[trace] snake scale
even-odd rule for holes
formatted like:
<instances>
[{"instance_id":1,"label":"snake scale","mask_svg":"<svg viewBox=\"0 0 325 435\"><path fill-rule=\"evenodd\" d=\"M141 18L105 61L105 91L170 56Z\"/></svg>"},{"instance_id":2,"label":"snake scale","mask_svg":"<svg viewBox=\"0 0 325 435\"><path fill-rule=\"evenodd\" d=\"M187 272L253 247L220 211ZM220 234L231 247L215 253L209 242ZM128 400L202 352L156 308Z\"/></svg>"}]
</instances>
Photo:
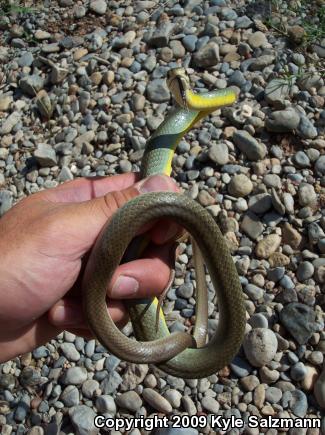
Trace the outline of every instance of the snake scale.
<instances>
[{"instance_id":1,"label":"snake scale","mask_svg":"<svg viewBox=\"0 0 325 435\"><path fill-rule=\"evenodd\" d=\"M184 194L165 192L153 192L143 194L131 200L118 210L102 230L92 250L83 279L83 304L86 317L90 328L99 341L110 351L121 359L136 363L153 363L169 374L185 378L199 378L211 375L228 364L238 352L243 339L246 320L243 294L235 266L219 228L210 213L195 201ZM161 218L170 218L186 229L193 240L193 254L196 271L196 317L193 335L183 332L175 332L170 334L162 310L158 308L157 298L127 301L127 305L137 341L127 337L116 327L107 310L106 299L107 286L138 229L150 221ZM176 103L160 126L148 140L141 165L141 177L162 173L170 176L172 159L177 145L186 132L193 127L195 123L218 108L233 103L237 97L231 88L198 94L191 91L188 76L183 68L177 68L169 71L167 83ZM216 292L219 310L219 324L211 340L206 345L208 299L205 282L204 260Z\"/></svg>"}]
</instances>

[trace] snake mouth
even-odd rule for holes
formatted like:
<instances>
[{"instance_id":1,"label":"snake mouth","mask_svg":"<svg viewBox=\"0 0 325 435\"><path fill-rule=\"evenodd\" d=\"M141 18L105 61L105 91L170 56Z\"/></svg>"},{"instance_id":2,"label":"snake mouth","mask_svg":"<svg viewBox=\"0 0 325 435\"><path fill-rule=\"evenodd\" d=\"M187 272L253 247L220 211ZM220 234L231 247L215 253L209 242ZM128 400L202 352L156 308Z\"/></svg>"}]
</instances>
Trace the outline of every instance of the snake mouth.
<instances>
[{"instance_id":1,"label":"snake mouth","mask_svg":"<svg viewBox=\"0 0 325 435\"><path fill-rule=\"evenodd\" d=\"M173 97L180 106L184 108L187 108L186 92L189 88L189 81L188 77L184 68L176 68L168 72L167 77L167 85L172 94Z\"/></svg>"}]
</instances>

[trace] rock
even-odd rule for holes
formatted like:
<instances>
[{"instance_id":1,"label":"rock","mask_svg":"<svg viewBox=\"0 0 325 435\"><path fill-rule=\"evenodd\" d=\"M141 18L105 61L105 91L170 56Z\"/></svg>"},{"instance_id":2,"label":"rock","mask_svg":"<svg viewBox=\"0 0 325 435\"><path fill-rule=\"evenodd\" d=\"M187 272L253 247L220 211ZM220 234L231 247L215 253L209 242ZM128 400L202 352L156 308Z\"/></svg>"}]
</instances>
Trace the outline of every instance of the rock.
<instances>
[{"instance_id":1,"label":"rock","mask_svg":"<svg viewBox=\"0 0 325 435\"><path fill-rule=\"evenodd\" d=\"M258 214L263 214L267 212L272 206L272 200L271 196L267 193L261 193L250 197L249 199L248 206L251 212Z\"/></svg>"},{"instance_id":2,"label":"rock","mask_svg":"<svg viewBox=\"0 0 325 435\"><path fill-rule=\"evenodd\" d=\"M182 40L183 45L187 51L192 52L194 52L196 47L196 45L198 38L196 35L186 35Z\"/></svg>"},{"instance_id":3,"label":"rock","mask_svg":"<svg viewBox=\"0 0 325 435\"><path fill-rule=\"evenodd\" d=\"M164 102L169 101L170 97L170 93L165 80L161 79L154 79L148 83L146 91L148 100L155 103L160 103Z\"/></svg>"},{"instance_id":4,"label":"rock","mask_svg":"<svg viewBox=\"0 0 325 435\"><path fill-rule=\"evenodd\" d=\"M290 246L294 249L299 249L300 246L302 241L302 237L300 233L290 224L287 222L283 225L282 229L283 241L284 244L288 244Z\"/></svg>"},{"instance_id":5,"label":"rock","mask_svg":"<svg viewBox=\"0 0 325 435\"><path fill-rule=\"evenodd\" d=\"M16 125L17 124L20 122L21 118L21 117L20 113L15 111L16 112L13 112L5 119L0 128L0 136L2 136L11 133L11 132Z\"/></svg>"},{"instance_id":6,"label":"rock","mask_svg":"<svg viewBox=\"0 0 325 435\"><path fill-rule=\"evenodd\" d=\"M34 74L32 75L21 78L19 82L19 86L23 92L29 96L33 97L36 96L39 91L43 89L45 82L44 78L38 75Z\"/></svg>"},{"instance_id":7,"label":"rock","mask_svg":"<svg viewBox=\"0 0 325 435\"><path fill-rule=\"evenodd\" d=\"M314 268L313 264L308 261L304 261L300 263L296 272L296 274L298 281L302 282L312 277L314 273Z\"/></svg>"},{"instance_id":8,"label":"rock","mask_svg":"<svg viewBox=\"0 0 325 435\"><path fill-rule=\"evenodd\" d=\"M248 236L254 240L256 240L262 233L264 228L258 217L258 216L251 212L247 212L245 215L243 220L241 224L241 228Z\"/></svg>"},{"instance_id":9,"label":"rock","mask_svg":"<svg viewBox=\"0 0 325 435\"><path fill-rule=\"evenodd\" d=\"M249 66L249 70L254 71L260 71L264 69L267 66L272 64L274 60L274 56L272 55L262 55L257 58L252 59L252 60Z\"/></svg>"},{"instance_id":10,"label":"rock","mask_svg":"<svg viewBox=\"0 0 325 435\"><path fill-rule=\"evenodd\" d=\"M45 90L41 90L37 95L36 102L37 108L40 114L44 119L48 120L50 119L52 115L53 109L52 103L49 97L49 96Z\"/></svg>"},{"instance_id":11,"label":"rock","mask_svg":"<svg viewBox=\"0 0 325 435\"><path fill-rule=\"evenodd\" d=\"M55 151L49 144L43 143L39 143L36 150L34 152L34 156L41 167L51 167L56 165L57 164L57 160Z\"/></svg>"},{"instance_id":12,"label":"rock","mask_svg":"<svg viewBox=\"0 0 325 435\"><path fill-rule=\"evenodd\" d=\"M278 388L270 386L265 390L265 399L266 401L272 403L270 404L277 403L281 400L282 395L282 391Z\"/></svg>"},{"instance_id":13,"label":"rock","mask_svg":"<svg viewBox=\"0 0 325 435\"><path fill-rule=\"evenodd\" d=\"M300 118L300 122L297 129L297 134L301 137L305 139L312 139L317 137L318 133L316 128L314 125L307 116L301 114Z\"/></svg>"},{"instance_id":14,"label":"rock","mask_svg":"<svg viewBox=\"0 0 325 435\"><path fill-rule=\"evenodd\" d=\"M116 405L114 399L114 398L109 395L102 395L98 397L97 396L95 404L96 408L99 413L107 413L115 415L116 411Z\"/></svg>"},{"instance_id":15,"label":"rock","mask_svg":"<svg viewBox=\"0 0 325 435\"><path fill-rule=\"evenodd\" d=\"M274 333L270 329L264 328L255 328L250 331L244 338L243 346L245 354L249 362L255 367L261 367L266 364L270 362L274 357L277 351L278 343L277 339Z\"/></svg>"},{"instance_id":16,"label":"rock","mask_svg":"<svg viewBox=\"0 0 325 435\"><path fill-rule=\"evenodd\" d=\"M280 188L282 184L281 178L276 174L267 174L263 177L263 181L266 186L272 188Z\"/></svg>"},{"instance_id":17,"label":"rock","mask_svg":"<svg viewBox=\"0 0 325 435\"><path fill-rule=\"evenodd\" d=\"M86 368L82 367L76 367L71 367L66 370L63 374L61 380L62 384L65 385L80 385L85 381L87 380L87 372Z\"/></svg>"},{"instance_id":18,"label":"rock","mask_svg":"<svg viewBox=\"0 0 325 435\"><path fill-rule=\"evenodd\" d=\"M285 206L283 205L281 200L277 192L274 188L271 188L271 190L272 204L275 210L282 216L285 214Z\"/></svg>"},{"instance_id":19,"label":"rock","mask_svg":"<svg viewBox=\"0 0 325 435\"><path fill-rule=\"evenodd\" d=\"M258 31L251 34L248 40L249 45L253 48L258 48L265 45L267 43L267 39L264 33Z\"/></svg>"},{"instance_id":20,"label":"rock","mask_svg":"<svg viewBox=\"0 0 325 435\"><path fill-rule=\"evenodd\" d=\"M34 37L38 40L42 41L43 40L49 39L51 38L51 34L50 33L40 29L39 29L34 33Z\"/></svg>"},{"instance_id":21,"label":"rock","mask_svg":"<svg viewBox=\"0 0 325 435\"><path fill-rule=\"evenodd\" d=\"M80 358L80 354L76 349L74 344L65 342L60 345L60 348L63 354L69 361L73 361L75 362L79 360Z\"/></svg>"},{"instance_id":22,"label":"rock","mask_svg":"<svg viewBox=\"0 0 325 435\"><path fill-rule=\"evenodd\" d=\"M213 414L217 414L219 410L220 406L217 400L216 400L212 397L206 396L202 398L201 403L203 408L207 411Z\"/></svg>"},{"instance_id":23,"label":"rock","mask_svg":"<svg viewBox=\"0 0 325 435\"><path fill-rule=\"evenodd\" d=\"M8 110L12 101L13 101L12 97L8 95L0 95L0 112L4 112Z\"/></svg>"},{"instance_id":24,"label":"rock","mask_svg":"<svg viewBox=\"0 0 325 435\"><path fill-rule=\"evenodd\" d=\"M168 389L164 394L164 396L168 401L171 405L172 407L177 409L180 407L181 403L182 395L178 390L174 389Z\"/></svg>"},{"instance_id":25,"label":"rock","mask_svg":"<svg viewBox=\"0 0 325 435\"><path fill-rule=\"evenodd\" d=\"M69 411L69 415L72 423L78 435L95 435L99 433L99 428L96 428L94 423L95 421L96 413L89 407L85 405L82 405L71 408Z\"/></svg>"},{"instance_id":26,"label":"rock","mask_svg":"<svg viewBox=\"0 0 325 435\"><path fill-rule=\"evenodd\" d=\"M206 68L211 67L216 65L220 62L219 47L215 42L209 42L209 43L200 48L193 56L193 62L196 67L202 68Z\"/></svg>"},{"instance_id":27,"label":"rock","mask_svg":"<svg viewBox=\"0 0 325 435\"><path fill-rule=\"evenodd\" d=\"M168 413L167 414L172 412L172 408L169 402L157 392L154 390L150 388L144 388L143 392L142 394L145 401L153 408L159 412L166 413Z\"/></svg>"},{"instance_id":28,"label":"rock","mask_svg":"<svg viewBox=\"0 0 325 435\"><path fill-rule=\"evenodd\" d=\"M247 131L243 130L237 130L233 135L233 141L241 151L249 160L256 161L260 160L264 158L266 154L266 148L264 144L257 142L257 140L250 135Z\"/></svg>"},{"instance_id":29,"label":"rock","mask_svg":"<svg viewBox=\"0 0 325 435\"><path fill-rule=\"evenodd\" d=\"M95 395L99 390L99 382L95 380L91 379L90 380L86 380L82 385L82 392L83 396L90 399L94 397Z\"/></svg>"},{"instance_id":30,"label":"rock","mask_svg":"<svg viewBox=\"0 0 325 435\"><path fill-rule=\"evenodd\" d=\"M67 69L61 68L54 66L51 71L50 78L50 80L52 84L56 84L60 83L65 79L69 72L69 70Z\"/></svg>"},{"instance_id":31,"label":"rock","mask_svg":"<svg viewBox=\"0 0 325 435\"><path fill-rule=\"evenodd\" d=\"M289 95L289 88L288 81L284 79L272 79L267 85L265 89L265 97L266 101L277 109L284 109L285 107L284 101Z\"/></svg>"},{"instance_id":32,"label":"rock","mask_svg":"<svg viewBox=\"0 0 325 435\"><path fill-rule=\"evenodd\" d=\"M314 390L314 395L319 406L323 409L325 409L325 363L324 363L322 372L315 383Z\"/></svg>"},{"instance_id":33,"label":"rock","mask_svg":"<svg viewBox=\"0 0 325 435\"><path fill-rule=\"evenodd\" d=\"M89 9L99 15L103 15L105 14L107 9L107 5L105 0L96 0L90 2Z\"/></svg>"},{"instance_id":34,"label":"rock","mask_svg":"<svg viewBox=\"0 0 325 435\"><path fill-rule=\"evenodd\" d=\"M288 28L288 36L289 38L294 44L299 45L303 42L305 35L305 31L304 27L297 25L293 25Z\"/></svg>"},{"instance_id":35,"label":"rock","mask_svg":"<svg viewBox=\"0 0 325 435\"><path fill-rule=\"evenodd\" d=\"M289 257L284 254L280 252L273 252L268 259L271 268L276 267L287 266L290 262L290 261Z\"/></svg>"},{"instance_id":36,"label":"rock","mask_svg":"<svg viewBox=\"0 0 325 435\"><path fill-rule=\"evenodd\" d=\"M248 284L245 288L245 292L249 297L251 300L255 301L259 300L263 298L264 293L263 289L256 286L252 284Z\"/></svg>"},{"instance_id":37,"label":"rock","mask_svg":"<svg viewBox=\"0 0 325 435\"><path fill-rule=\"evenodd\" d=\"M238 356L236 356L232 361L230 364L231 369L234 374L240 378L247 376L248 376L253 369L248 363L247 361Z\"/></svg>"},{"instance_id":38,"label":"rock","mask_svg":"<svg viewBox=\"0 0 325 435\"><path fill-rule=\"evenodd\" d=\"M148 41L150 46L158 48L161 47L167 47L169 42L169 40L174 28L174 24L168 21L158 26L158 27L151 37L149 41Z\"/></svg>"},{"instance_id":39,"label":"rock","mask_svg":"<svg viewBox=\"0 0 325 435\"><path fill-rule=\"evenodd\" d=\"M291 132L295 130L298 126L300 122L300 116L293 108L288 108L284 110L275 111L271 113L266 117L265 126L270 132L281 133Z\"/></svg>"},{"instance_id":40,"label":"rock","mask_svg":"<svg viewBox=\"0 0 325 435\"><path fill-rule=\"evenodd\" d=\"M218 165L224 165L228 163L229 159L229 155L228 148L226 144L221 142L221 143L214 144L210 147L209 152L208 154L210 159Z\"/></svg>"},{"instance_id":41,"label":"rock","mask_svg":"<svg viewBox=\"0 0 325 435\"><path fill-rule=\"evenodd\" d=\"M228 185L228 191L230 195L237 197L244 197L250 194L253 189L253 185L251 181L246 175L242 174L238 174L233 176L229 184Z\"/></svg>"},{"instance_id":42,"label":"rock","mask_svg":"<svg viewBox=\"0 0 325 435\"><path fill-rule=\"evenodd\" d=\"M304 378L301 383L302 388L306 391L311 391L314 387L316 381L318 377L318 373L316 368L313 366L306 365L305 367L306 369L306 374Z\"/></svg>"},{"instance_id":43,"label":"rock","mask_svg":"<svg viewBox=\"0 0 325 435\"><path fill-rule=\"evenodd\" d=\"M34 387L41 384L42 382L42 378L40 375L39 371L34 368L30 367L24 367L21 373L20 372L19 380L20 384L24 387Z\"/></svg>"},{"instance_id":44,"label":"rock","mask_svg":"<svg viewBox=\"0 0 325 435\"><path fill-rule=\"evenodd\" d=\"M127 369L123 377L123 391L127 391L135 389L137 385L141 384L142 380L143 381L147 374L149 369L147 365L143 364L129 364Z\"/></svg>"},{"instance_id":45,"label":"rock","mask_svg":"<svg viewBox=\"0 0 325 435\"><path fill-rule=\"evenodd\" d=\"M315 164L315 170L318 175L321 176L325 175L325 155L321 155L317 160Z\"/></svg>"},{"instance_id":46,"label":"rock","mask_svg":"<svg viewBox=\"0 0 325 435\"><path fill-rule=\"evenodd\" d=\"M297 416L302 418L305 417L308 408L308 404L306 396L301 390L295 389L295 390L291 392L291 398L289 401L289 406L293 413Z\"/></svg>"},{"instance_id":47,"label":"rock","mask_svg":"<svg viewBox=\"0 0 325 435\"><path fill-rule=\"evenodd\" d=\"M298 381L302 381L306 375L307 371L304 364L302 362L298 362L292 366L290 371L290 375L293 380Z\"/></svg>"},{"instance_id":48,"label":"rock","mask_svg":"<svg viewBox=\"0 0 325 435\"><path fill-rule=\"evenodd\" d=\"M316 329L315 318L315 313L312 308L304 304L296 302L293 302L288 304L284 307L280 313L280 321L295 339L299 344L305 344L310 338Z\"/></svg>"},{"instance_id":49,"label":"rock","mask_svg":"<svg viewBox=\"0 0 325 435\"><path fill-rule=\"evenodd\" d=\"M130 391L125 393L124 393L116 397L116 402L118 406L122 408L132 412L136 412L140 409L142 405L142 401L139 395L134 391Z\"/></svg>"},{"instance_id":50,"label":"rock","mask_svg":"<svg viewBox=\"0 0 325 435\"><path fill-rule=\"evenodd\" d=\"M79 404L79 393L78 389L74 386L72 385L68 385L63 391L60 397L60 399L64 404L65 406L70 407L75 406Z\"/></svg>"},{"instance_id":51,"label":"rock","mask_svg":"<svg viewBox=\"0 0 325 435\"><path fill-rule=\"evenodd\" d=\"M311 206L316 204L317 198L313 185L306 183L301 183L299 186L298 192L299 200L299 204L304 207L305 206Z\"/></svg>"},{"instance_id":52,"label":"rock","mask_svg":"<svg viewBox=\"0 0 325 435\"><path fill-rule=\"evenodd\" d=\"M293 157L293 162L297 168L305 168L310 167L310 160L306 153L305 153L302 151L298 151Z\"/></svg>"},{"instance_id":53,"label":"rock","mask_svg":"<svg viewBox=\"0 0 325 435\"><path fill-rule=\"evenodd\" d=\"M280 245L281 241L281 237L276 234L272 234L265 237L265 238L258 242L258 243L255 250L257 258L269 258L269 256L277 250Z\"/></svg>"}]
</instances>

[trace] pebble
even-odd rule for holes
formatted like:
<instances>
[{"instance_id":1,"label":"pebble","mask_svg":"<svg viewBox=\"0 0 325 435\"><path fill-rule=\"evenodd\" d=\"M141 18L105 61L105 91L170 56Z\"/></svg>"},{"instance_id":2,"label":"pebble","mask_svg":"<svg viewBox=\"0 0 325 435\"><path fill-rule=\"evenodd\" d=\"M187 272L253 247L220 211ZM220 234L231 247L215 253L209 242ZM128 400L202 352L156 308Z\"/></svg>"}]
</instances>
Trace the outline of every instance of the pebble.
<instances>
[{"instance_id":1,"label":"pebble","mask_svg":"<svg viewBox=\"0 0 325 435\"><path fill-rule=\"evenodd\" d=\"M266 119L265 126L270 132L281 133L291 132L297 128L300 122L300 118L298 113L292 108L288 108L286 109L272 112Z\"/></svg>"},{"instance_id":2,"label":"pebble","mask_svg":"<svg viewBox=\"0 0 325 435\"><path fill-rule=\"evenodd\" d=\"M202 68L208 68L214 66L218 64L220 60L219 47L215 42L209 42L209 43L200 48L197 52L194 53L193 58L193 62L195 66Z\"/></svg>"},{"instance_id":3,"label":"pebble","mask_svg":"<svg viewBox=\"0 0 325 435\"><path fill-rule=\"evenodd\" d=\"M80 385L85 381L87 380L87 370L83 367L71 367L66 370L63 374L61 380L64 385Z\"/></svg>"},{"instance_id":4,"label":"pebble","mask_svg":"<svg viewBox=\"0 0 325 435\"><path fill-rule=\"evenodd\" d=\"M234 133L233 138L234 143L247 158L252 161L256 161L260 160L264 158L266 154L266 149L264 144L260 143L254 138L245 130L239 130Z\"/></svg>"},{"instance_id":5,"label":"pebble","mask_svg":"<svg viewBox=\"0 0 325 435\"><path fill-rule=\"evenodd\" d=\"M296 302L292 302L284 307L280 313L280 321L295 339L299 344L305 344L310 338L315 331L315 312L311 308L304 304Z\"/></svg>"},{"instance_id":6,"label":"pebble","mask_svg":"<svg viewBox=\"0 0 325 435\"><path fill-rule=\"evenodd\" d=\"M19 82L19 86L23 92L27 94L29 96L33 97L42 89L43 89L45 82L44 78L38 75L34 74L32 75L21 78Z\"/></svg>"},{"instance_id":7,"label":"pebble","mask_svg":"<svg viewBox=\"0 0 325 435\"><path fill-rule=\"evenodd\" d=\"M256 240L262 233L264 228L258 217L258 216L251 212L247 212L245 215L243 220L241 224L241 228L248 236L254 240Z\"/></svg>"},{"instance_id":8,"label":"pebble","mask_svg":"<svg viewBox=\"0 0 325 435\"><path fill-rule=\"evenodd\" d=\"M10 105L11 104L13 100L11 96L7 95L0 95L0 112L5 112L9 109Z\"/></svg>"},{"instance_id":9,"label":"pebble","mask_svg":"<svg viewBox=\"0 0 325 435\"><path fill-rule=\"evenodd\" d=\"M95 419L96 415L92 408L85 405L80 405L78 406L72 407L69 413L70 418L73 425L77 433L81 435L94 435L99 433L99 429L95 425Z\"/></svg>"},{"instance_id":10,"label":"pebble","mask_svg":"<svg viewBox=\"0 0 325 435\"><path fill-rule=\"evenodd\" d=\"M212 145L209 150L209 158L218 165L222 166L228 163L229 161L229 153L227 145L221 142L222 143L214 144Z\"/></svg>"},{"instance_id":11,"label":"pebble","mask_svg":"<svg viewBox=\"0 0 325 435\"><path fill-rule=\"evenodd\" d=\"M277 109L284 109L285 107L284 101L289 95L290 89L288 83L285 79L272 79L267 85L265 89L265 98L267 102Z\"/></svg>"},{"instance_id":12,"label":"pebble","mask_svg":"<svg viewBox=\"0 0 325 435\"><path fill-rule=\"evenodd\" d=\"M99 15L103 15L105 14L107 9L107 5L105 0L96 0L90 2L89 9Z\"/></svg>"},{"instance_id":13,"label":"pebble","mask_svg":"<svg viewBox=\"0 0 325 435\"><path fill-rule=\"evenodd\" d=\"M16 125L20 122L21 116L19 112L14 111L7 117L0 127L0 136L3 136L10 133Z\"/></svg>"},{"instance_id":14,"label":"pebble","mask_svg":"<svg viewBox=\"0 0 325 435\"><path fill-rule=\"evenodd\" d=\"M161 79L155 79L148 83L147 88L147 97L149 101L156 103L160 103L164 102L169 101L170 97L170 93L168 88L167 88L165 80Z\"/></svg>"},{"instance_id":15,"label":"pebble","mask_svg":"<svg viewBox=\"0 0 325 435\"><path fill-rule=\"evenodd\" d=\"M314 395L319 406L323 409L325 409L325 365L324 363L323 368L323 369L316 382L315 381L314 391Z\"/></svg>"},{"instance_id":16,"label":"pebble","mask_svg":"<svg viewBox=\"0 0 325 435\"><path fill-rule=\"evenodd\" d=\"M124 393L116 397L116 404L120 407L129 411L134 412L138 411L141 407L142 405L142 401L138 394L134 391L130 391L125 393Z\"/></svg>"},{"instance_id":17,"label":"pebble","mask_svg":"<svg viewBox=\"0 0 325 435\"><path fill-rule=\"evenodd\" d=\"M98 397L97 396L95 404L96 408L99 413L107 413L107 412L114 415L116 412L116 405L114 399L114 398L109 395L102 395Z\"/></svg>"},{"instance_id":18,"label":"pebble","mask_svg":"<svg viewBox=\"0 0 325 435\"><path fill-rule=\"evenodd\" d=\"M51 167L56 165L57 163L57 159L55 151L49 144L43 143L39 143L34 153L34 157L41 167Z\"/></svg>"},{"instance_id":19,"label":"pebble","mask_svg":"<svg viewBox=\"0 0 325 435\"><path fill-rule=\"evenodd\" d=\"M278 343L277 339L274 333L270 329L264 328L254 328L245 336L243 344L244 351L247 358L250 363L255 367L260 367L270 362L274 357L277 351Z\"/></svg>"},{"instance_id":20,"label":"pebble","mask_svg":"<svg viewBox=\"0 0 325 435\"><path fill-rule=\"evenodd\" d=\"M63 391L60 397L60 400L68 407L70 407L75 406L79 404L79 393L78 389L74 386L72 385L68 385Z\"/></svg>"},{"instance_id":21,"label":"pebble","mask_svg":"<svg viewBox=\"0 0 325 435\"><path fill-rule=\"evenodd\" d=\"M246 175L242 174L237 174L239 175L234 175L231 179L230 183L228 185L228 190L230 194L231 195L237 197L244 197L250 194L253 189L253 185L251 181Z\"/></svg>"},{"instance_id":22,"label":"pebble","mask_svg":"<svg viewBox=\"0 0 325 435\"><path fill-rule=\"evenodd\" d=\"M170 403L162 396L156 391L150 388L144 388L143 392L142 394L145 401L153 408L159 412L163 413L168 414L172 412L172 407Z\"/></svg>"},{"instance_id":23,"label":"pebble","mask_svg":"<svg viewBox=\"0 0 325 435\"><path fill-rule=\"evenodd\" d=\"M268 236L267 236L257 243L255 251L258 258L264 258L266 259L277 250L280 245L281 241L281 237L277 234L272 234Z\"/></svg>"},{"instance_id":24,"label":"pebble","mask_svg":"<svg viewBox=\"0 0 325 435\"><path fill-rule=\"evenodd\" d=\"M248 40L249 45L253 48L255 49L265 45L267 42L267 40L265 34L259 31L258 31L251 34Z\"/></svg>"}]
</instances>

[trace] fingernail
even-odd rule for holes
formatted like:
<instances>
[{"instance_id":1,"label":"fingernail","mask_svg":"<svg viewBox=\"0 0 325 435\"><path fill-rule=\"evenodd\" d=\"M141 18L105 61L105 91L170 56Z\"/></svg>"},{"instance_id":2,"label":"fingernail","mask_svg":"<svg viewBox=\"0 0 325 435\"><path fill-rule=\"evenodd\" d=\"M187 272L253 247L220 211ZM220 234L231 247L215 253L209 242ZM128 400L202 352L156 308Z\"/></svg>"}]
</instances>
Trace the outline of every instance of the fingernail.
<instances>
[{"instance_id":1,"label":"fingernail","mask_svg":"<svg viewBox=\"0 0 325 435\"><path fill-rule=\"evenodd\" d=\"M145 193L155 191L176 191L176 185L175 183L170 177L162 175L153 175L139 183L138 188L140 192L141 193Z\"/></svg>"},{"instance_id":2,"label":"fingernail","mask_svg":"<svg viewBox=\"0 0 325 435\"><path fill-rule=\"evenodd\" d=\"M79 308L70 306L66 306L62 305L55 308L52 313L52 321L57 325L68 325L66 326L78 325L82 324L83 321L83 317L82 313Z\"/></svg>"},{"instance_id":3,"label":"fingernail","mask_svg":"<svg viewBox=\"0 0 325 435\"><path fill-rule=\"evenodd\" d=\"M117 279L111 291L111 296L118 297L129 296L133 295L137 292L139 288L139 284L137 280L132 277L120 275Z\"/></svg>"}]
</instances>

